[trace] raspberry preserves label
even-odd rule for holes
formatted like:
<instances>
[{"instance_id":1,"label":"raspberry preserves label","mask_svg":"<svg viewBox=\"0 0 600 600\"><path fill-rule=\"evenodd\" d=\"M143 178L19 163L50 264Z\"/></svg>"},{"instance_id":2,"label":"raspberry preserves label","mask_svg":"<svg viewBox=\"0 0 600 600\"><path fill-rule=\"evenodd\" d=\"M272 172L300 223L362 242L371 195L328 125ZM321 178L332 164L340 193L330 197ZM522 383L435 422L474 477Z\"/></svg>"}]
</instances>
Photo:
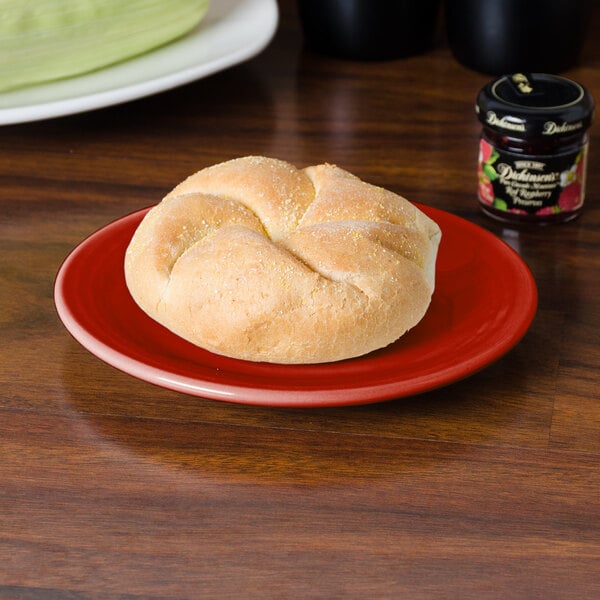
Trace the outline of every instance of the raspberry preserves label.
<instances>
[{"instance_id":1,"label":"raspberry preserves label","mask_svg":"<svg viewBox=\"0 0 600 600\"><path fill-rule=\"evenodd\" d=\"M584 201L584 189L587 149L587 143L573 152L550 156L526 156L498 149L481 137L478 165L478 197L482 204L507 213L529 215L548 215L574 211L580 208Z\"/></svg>"}]
</instances>

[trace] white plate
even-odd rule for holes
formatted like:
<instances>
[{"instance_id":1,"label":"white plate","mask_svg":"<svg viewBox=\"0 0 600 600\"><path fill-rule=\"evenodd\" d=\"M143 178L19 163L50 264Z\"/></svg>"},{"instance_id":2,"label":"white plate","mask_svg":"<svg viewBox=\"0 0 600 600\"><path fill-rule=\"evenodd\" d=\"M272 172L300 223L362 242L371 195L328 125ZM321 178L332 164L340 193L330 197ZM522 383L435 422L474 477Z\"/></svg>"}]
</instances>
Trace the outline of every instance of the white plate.
<instances>
[{"instance_id":1,"label":"white plate","mask_svg":"<svg viewBox=\"0 0 600 600\"><path fill-rule=\"evenodd\" d=\"M215 73L253 57L265 48L274 35L278 22L278 9L276 0L212 0L209 10L199 25L187 35L154 51L115 65L85 75L0 94L0 125L28 122L82 112L125 102L174 88Z\"/></svg>"}]
</instances>

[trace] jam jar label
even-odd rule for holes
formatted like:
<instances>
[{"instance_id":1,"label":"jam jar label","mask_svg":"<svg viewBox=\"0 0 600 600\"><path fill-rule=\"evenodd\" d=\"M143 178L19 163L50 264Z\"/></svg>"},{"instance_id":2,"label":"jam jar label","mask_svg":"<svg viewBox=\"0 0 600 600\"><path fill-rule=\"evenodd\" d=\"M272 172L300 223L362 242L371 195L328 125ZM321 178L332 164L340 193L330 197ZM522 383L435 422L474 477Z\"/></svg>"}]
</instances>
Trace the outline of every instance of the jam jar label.
<instances>
[{"instance_id":1,"label":"jam jar label","mask_svg":"<svg viewBox=\"0 0 600 600\"><path fill-rule=\"evenodd\" d=\"M481 137L478 165L478 196L481 203L500 211L514 214L542 216L574 211L582 206L584 199L584 188L587 150L587 143L573 152L549 156L526 156L498 149Z\"/></svg>"}]
</instances>

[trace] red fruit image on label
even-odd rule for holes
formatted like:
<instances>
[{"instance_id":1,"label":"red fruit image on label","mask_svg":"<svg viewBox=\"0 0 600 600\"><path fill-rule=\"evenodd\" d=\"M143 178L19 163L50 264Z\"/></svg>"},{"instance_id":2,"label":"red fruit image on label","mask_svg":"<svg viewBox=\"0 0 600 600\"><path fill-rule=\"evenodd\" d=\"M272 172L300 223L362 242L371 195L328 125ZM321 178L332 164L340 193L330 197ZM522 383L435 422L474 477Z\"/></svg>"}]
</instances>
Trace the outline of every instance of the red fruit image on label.
<instances>
[{"instance_id":1,"label":"red fruit image on label","mask_svg":"<svg viewBox=\"0 0 600 600\"><path fill-rule=\"evenodd\" d=\"M489 205L493 205L494 201L494 190L491 182L487 181L481 181L480 179L478 190L478 195L481 201Z\"/></svg>"},{"instance_id":2,"label":"red fruit image on label","mask_svg":"<svg viewBox=\"0 0 600 600\"><path fill-rule=\"evenodd\" d=\"M561 193L558 200L558 205L562 211L571 211L576 209L582 205L582 185L577 180L566 187L564 189Z\"/></svg>"},{"instance_id":3,"label":"red fruit image on label","mask_svg":"<svg viewBox=\"0 0 600 600\"><path fill-rule=\"evenodd\" d=\"M492 155L494 149L493 146L483 139L480 139L480 147L479 164L481 165L489 161Z\"/></svg>"},{"instance_id":4,"label":"red fruit image on label","mask_svg":"<svg viewBox=\"0 0 600 600\"><path fill-rule=\"evenodd\" d=\"M497 178L497 174L494 169L493 165L499 156L492 145L482 138L480 141L480 149L478 163L478 194L480 201L488 205L494 205L495 193L492 181Z\"/></svg>"}]
</instances>

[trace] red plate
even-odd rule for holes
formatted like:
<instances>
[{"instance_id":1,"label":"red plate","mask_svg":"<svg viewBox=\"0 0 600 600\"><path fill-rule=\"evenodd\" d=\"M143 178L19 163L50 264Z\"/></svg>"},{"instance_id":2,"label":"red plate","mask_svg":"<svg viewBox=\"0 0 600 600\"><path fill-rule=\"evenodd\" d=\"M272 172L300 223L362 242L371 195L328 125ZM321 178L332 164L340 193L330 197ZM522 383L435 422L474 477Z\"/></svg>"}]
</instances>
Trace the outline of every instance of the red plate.
<instances>
[{"instance_id":1,"label":"red plate","mask_svg":"<svg viewBox=\"0 0 600 600\"><path fill-rule=\"evenodd\" d=\"M68 257L58 273L55 288L55 300L59 315L68 330L85 348L110 365L141 379L166 388L206 398L257 405L311 407L362 404L421 393L469 376L504 355L523 337L533 320L537 305L537 288L528 267L510 247L487 231L465 220L435 208L418 206L439 224L443 233L437 264L435 292L427 314L417 326L389 347L355 359L318 365L279 365L241 361L214 354L196 347L172 333L151 319L135 304L126 287L123 267L124 253L135 230L148 208L124 217L104 227L82 242Z\"/></svg>"}]
</instances>

